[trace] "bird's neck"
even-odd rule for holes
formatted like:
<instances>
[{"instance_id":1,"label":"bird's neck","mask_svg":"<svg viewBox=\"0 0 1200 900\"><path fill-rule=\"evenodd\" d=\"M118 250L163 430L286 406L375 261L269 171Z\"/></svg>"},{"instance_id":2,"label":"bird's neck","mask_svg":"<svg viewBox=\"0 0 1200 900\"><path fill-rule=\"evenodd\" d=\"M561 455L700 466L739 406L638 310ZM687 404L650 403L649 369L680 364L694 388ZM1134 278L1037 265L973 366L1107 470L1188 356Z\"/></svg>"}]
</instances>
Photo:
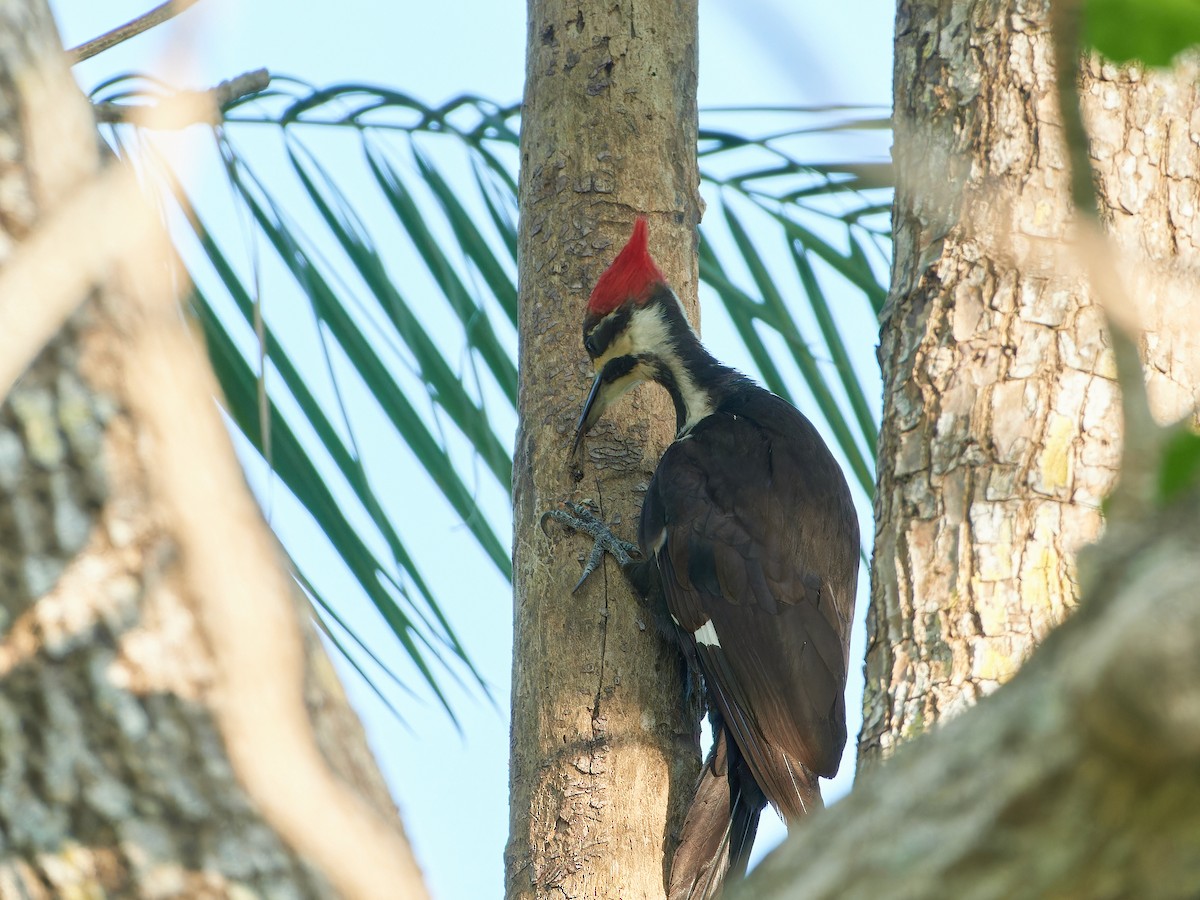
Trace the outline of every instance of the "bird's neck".
<instances>
[{"instance_id":1,"label":"bird's neck","mask_svg":"<svg viewBox=\"0 0 1200 900\"><path fill-rule=\"evenodd\" d=\"M740 374L718 362L703 346L689 323L677 298L668 292L667 297L655 297L656 312L662 324L665 339L658 343L654 355L654 380L668 390L675 408L677 437L685 436L699 421L713 413L737 386L746 380Z\"/></svg>"}]
</instances>

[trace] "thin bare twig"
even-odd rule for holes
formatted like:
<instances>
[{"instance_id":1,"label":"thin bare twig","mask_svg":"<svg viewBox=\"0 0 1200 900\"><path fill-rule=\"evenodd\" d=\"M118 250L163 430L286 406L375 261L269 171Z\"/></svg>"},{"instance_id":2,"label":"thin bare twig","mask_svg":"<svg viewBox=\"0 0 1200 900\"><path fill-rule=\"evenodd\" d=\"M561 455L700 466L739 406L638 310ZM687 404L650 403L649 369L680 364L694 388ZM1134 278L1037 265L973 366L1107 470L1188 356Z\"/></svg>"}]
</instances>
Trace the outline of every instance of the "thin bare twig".
<instances>
[{"instance_id":1,"label":"thin bare twig","mask_svg":"<svg viewBox=\"0 0 1200 900\"><path fill-rule=\"evenodd\" d=\"M195 124L219 124L222 120L222 110L234 101L264 90L268 87L271 77L267 69L259 68L221 82L214 87L203 91L181 90L164 96L151 102L132 104L112 102L99 103L94 106L97 121L105 124L130 123L144 127L168 130L179 129Z\"/></svg>"},{"instance_id":2,"label":"thin bare twig","mask_svg":"<svg viewBox=\"0 0 1200 900\"><path fill-rule=\"evenodd\" d=\"M69 63L73 65L87 59L152 28L172 18L195 4L199 0L169 0L144 14L104 34L68 50Z\"/></svg>"}]
</instances>

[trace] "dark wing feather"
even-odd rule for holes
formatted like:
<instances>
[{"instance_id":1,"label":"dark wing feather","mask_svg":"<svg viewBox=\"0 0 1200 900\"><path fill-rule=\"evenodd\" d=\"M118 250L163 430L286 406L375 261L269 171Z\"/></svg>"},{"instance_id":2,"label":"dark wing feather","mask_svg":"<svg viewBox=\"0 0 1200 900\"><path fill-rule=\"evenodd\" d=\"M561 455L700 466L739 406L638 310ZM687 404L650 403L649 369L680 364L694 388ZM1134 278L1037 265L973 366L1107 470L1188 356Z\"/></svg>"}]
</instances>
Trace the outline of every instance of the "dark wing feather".
<instances>
[{"instance_id":1,"label":"dark wing feather","mask_svg":"<svg viewBox=\"0 0 1200 900\"><path fill-rule=\"evenodd\" d=\"M846 738L844 695L849 637L858 567L858 524L844 477L811 423L789 405L758 389L738 406L738 416L718 411L667 450L650 485L642 520L643 547L655 547L668 609L680 628L686 651L698 662L711 695L753 773L769 799L787 815L800 815L813 799L817 776L835 775Z\"/></svg>"}]
</instances>

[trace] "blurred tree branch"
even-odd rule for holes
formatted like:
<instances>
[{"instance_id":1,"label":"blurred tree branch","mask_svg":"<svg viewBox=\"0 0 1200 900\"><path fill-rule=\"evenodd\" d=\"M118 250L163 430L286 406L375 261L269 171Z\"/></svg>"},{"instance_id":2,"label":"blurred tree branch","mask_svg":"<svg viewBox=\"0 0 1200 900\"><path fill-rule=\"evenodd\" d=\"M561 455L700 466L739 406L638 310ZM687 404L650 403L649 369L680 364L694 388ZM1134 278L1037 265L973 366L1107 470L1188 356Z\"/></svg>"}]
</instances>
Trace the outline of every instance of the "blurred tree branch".
<instances>
[{"instance_id":1,"label":"blurred tree branch","mask_svg":"<svg viewBox=\"0 0 1200 900\"><path fill-rule=\"evenodd\" d=\"M92 57L173 18L195 4L199 0L168 0L144 14L104 34L77 46L67 51L69 61L72 65Z\"/></svg>"}]
</instances>

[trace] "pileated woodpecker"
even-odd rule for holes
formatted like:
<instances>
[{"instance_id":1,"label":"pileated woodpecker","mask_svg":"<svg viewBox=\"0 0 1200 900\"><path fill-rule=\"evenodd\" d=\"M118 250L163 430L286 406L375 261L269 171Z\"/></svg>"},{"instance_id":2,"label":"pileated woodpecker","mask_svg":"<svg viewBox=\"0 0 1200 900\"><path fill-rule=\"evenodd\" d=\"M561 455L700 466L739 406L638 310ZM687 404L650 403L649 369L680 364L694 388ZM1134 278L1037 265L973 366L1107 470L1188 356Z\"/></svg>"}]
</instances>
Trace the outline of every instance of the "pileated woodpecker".
<instances>
[{"instance_id":1,"label":"pileated woodpecker","mask_svg":"<svg viewBox=\"0 0 1200 900\"><path fill-rule=\"evenodd\" d=\"M763 807L769 800L790 824L822 804L817 778L835 775L847 736L844 694L859 555L859 526L845 477L813 425L791 405L718 362L705 350L649 253L646 219L638 218L630 240L594 286L583 323L584 344L597 373L577 427L575 449L602 414L624 391L647 379L666 388L675 407L676 437L661 459L644 499L638 535L640 550L620 540L586 507L571 503L546 515L598 539L580 585L608 550L645 601L657 606L661 626L677 639L688 664L703 677L714 736L672 863L668 895L673 900L717 897L727 875L743 875Z\"/></svg>"}]
</instances>

